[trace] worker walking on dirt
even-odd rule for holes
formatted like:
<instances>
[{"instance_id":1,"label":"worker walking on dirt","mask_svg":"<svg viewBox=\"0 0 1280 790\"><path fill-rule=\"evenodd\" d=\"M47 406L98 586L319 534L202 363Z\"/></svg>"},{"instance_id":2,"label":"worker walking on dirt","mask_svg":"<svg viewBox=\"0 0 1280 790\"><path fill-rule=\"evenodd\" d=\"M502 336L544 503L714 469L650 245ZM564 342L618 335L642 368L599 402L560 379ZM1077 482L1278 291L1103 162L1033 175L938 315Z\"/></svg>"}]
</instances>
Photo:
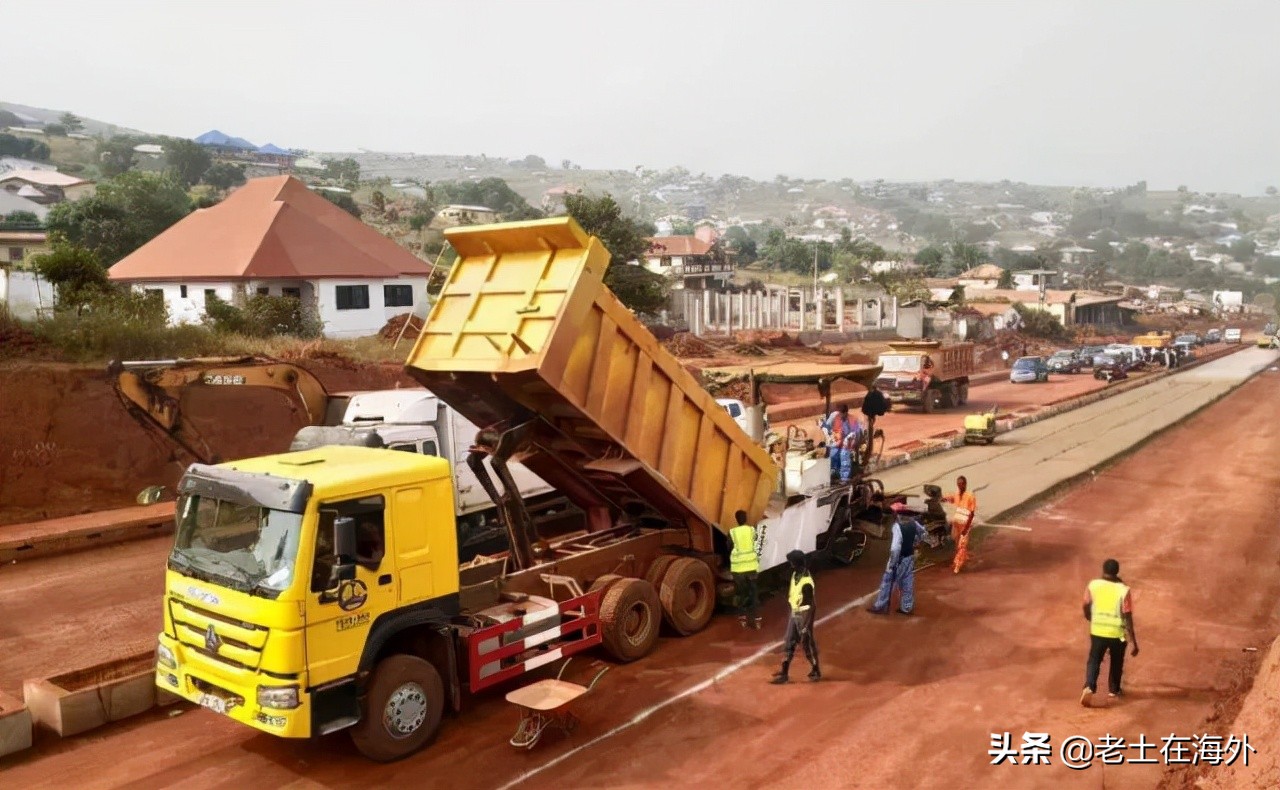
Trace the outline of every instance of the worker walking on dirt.
<instances>
[{"instance_id":1,"label":"worker walking on dirt","mask_svg":"<svg viewBox=\"0 0 1280 790\"><path fill-rule=\"evenodd\" d=\"M759 559L757 551L757 529L747 522L747 512L739 510L735 512L736 526L728 530L731 543L730 570L735 584L736 596L740 603L740 622L743 627L751 627L758 630L761 626L758 614L758 583Z\"/></svg>"},{"instance_id":2,"label":"worker walking on dirt","mask_svg":"<svg viewBox=\"0 0 1280 790\"><path fill-rule=\"evenodd\" d=\"M1080 698L1082 706L1089 707L1097 690L1097 682L1104 654L1109 654L1109 698L1116 699L1122 694L1122 678L1126 640L1132 643L1131 655L1137 657L1139 650L1133 620L1130 588L1119 579L1119 562L1108 558L1103 565L1103 577L1090 582L1086 589L1083 607L1084 617L1090 624L1090 648L1086 668L1086 682Z\"/></svg>"},{"instance_id":3,"label":"worker walking on dirt","mask_svg":"<svg viewBox=\"0 0 1280 790\"><path fill-rule=\"evenodd\" d=\"M789 682L789 669L797 644L802 644L807 659L812 666L808 677L810 681L817 681L821 679L818 650L813 632L815 617L814 581L808 569L804 552L793 550L786 555L792 571L789 585L788 598L791 613L786 632L783 664L771 681L775 685Z\"/></svg>"},{"instance_id":4,"label":"worker walking on dirt","mask_svg":"<svg viewBox=\"0 0 1280 790\"><path fill-rule=\"evenodd\" d=\"M977 507L976 495L967 490L967 477L959 476L956 481L957 491L943 498L943 501L950 502L956 506L951 518L952 538L957 549L953 561L953 572L958 574L968 559L968 541Z\"/></svg>"},{"instance_id":5,"label":"worker walking on dirt","mask_svg":"<svg viewBox=\"0 0 1280 790\"><path fill-rule=\"evenodd\" d=\"M918 514L899 501L890 506L898 518L893 526L889 556L877 599L867 611L874 614L888 614L894 587L898 588L900 592L898 612L905 615L911 615L914 605L915 548L918 543L927 539L927 532L918 519Z\"/></svg>"}]
</instances>

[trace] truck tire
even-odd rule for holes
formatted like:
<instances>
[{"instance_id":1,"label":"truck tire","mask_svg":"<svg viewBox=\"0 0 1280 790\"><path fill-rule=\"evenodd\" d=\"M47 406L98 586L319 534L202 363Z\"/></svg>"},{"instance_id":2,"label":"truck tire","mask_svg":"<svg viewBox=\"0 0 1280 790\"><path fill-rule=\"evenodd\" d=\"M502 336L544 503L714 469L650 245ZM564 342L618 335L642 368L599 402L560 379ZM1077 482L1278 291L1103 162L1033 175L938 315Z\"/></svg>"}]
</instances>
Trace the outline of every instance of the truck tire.
<instances>
[{"instance_id":1,"label":"truck tire","mask_svg":"<svg viewBox=\"0 0 1280 790\"><path fill-rule=\"evenodd\" d=\"M662 578L659 595L665 622L679 635L686 636L702 630L713 616L715 605L715 583L711 569L705 562L688 557L681 557L672 562Z\"/></svg>"},{"instance_id":2,"label":"truck tire","mask_svg":"<svg viewBox=\"0 0 1280 790\"><path fill-rule=\"evenodd\" d=\"M653 585L643 579L625 578L610 585L605 591L600 608L600 618L603 644L607 653L616 660L623 663L631 662L648 654L656 644L661 620L661 603Z\"/></svg>"},{"instance_id":3,"label":"truck tire","mask_svg":"<svg viewBox=\"0 0 1280 790\"><path fill-rule=\"evenodd\" d=\"M924 414L931 414L934 412L935 400L937 394L936 390L930 389L925 389L922 394L921 409Z\"/></svg>"},{"instance_id":4,"label":"truck tire","mask_svg":"<svg viewBox=\"0 0 1280 790\"><path fill-rule=\"evenodd\" d=\"M588 592L594 592L598 590L607 591L607 589L615 583L626 578L617 574L606 574L596 579L589 588Z\"/></svg>"},{"instance_id":5,"label":"truck tire","mask_svg":"<svg viewBox=\"0 0 1280 790\"><path fill-rule=\"evenodd\" d=\"M678 558L676 555L660 555L651 562L645 574L645 580L649 582L656 590L660 590L660 586L664 577L671 566Z\"/></svg>"},{"instance_id":6,"label":"truck tire","mask_svg":"<svg viewBox=\"0 0 1280 790\"><path fill-rule=\"evenodd\" d=\"M955 407L958 402L958 394L954 383L947 383L942 386L939 393L940 406L944 409L949 409Z\"/></svg>"},{"instance_id":7,"label":"truck tire","mask_svg":"<svg viewBox=\"0 0 1280 790\"><path fill-rule=\"evenodd\" d=\"M419 750L431 740L440 726L444 705L444 687L439 673L431 663L414 655L396 654L385 658L377 664L367 689L365 706L361 721L350 729L351 738L358 751L368 759L378 762L389 762L403 758Z\"/></svg>"},{"instance_id":8,"label":"truck tire","mask_svg":"<svg viewBox=\"0 0 1280 790\"><path fill-rule=\"evenodd\" d=\"M960 384L958 390L958 403L962 406L968 403L969 397L969 387L967 383L965 384Z\"/></svg>"}]
</instances>

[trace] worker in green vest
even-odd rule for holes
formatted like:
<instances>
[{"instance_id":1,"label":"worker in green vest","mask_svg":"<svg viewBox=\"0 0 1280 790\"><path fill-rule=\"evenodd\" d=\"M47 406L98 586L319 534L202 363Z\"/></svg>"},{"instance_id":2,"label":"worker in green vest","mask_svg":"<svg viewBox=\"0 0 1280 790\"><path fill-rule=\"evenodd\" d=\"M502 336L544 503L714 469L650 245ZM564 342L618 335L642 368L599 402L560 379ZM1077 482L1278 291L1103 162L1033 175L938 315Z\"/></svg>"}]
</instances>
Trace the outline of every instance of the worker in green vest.
<instances>
[{"instance_id":1,"label":"worker in green vest","mask_svg":"<svg viewBox=\"0 0 1280 790\"><path fill-rule=\"evenodd\" d=\"M1139 652L1133 621L1130 589L1119 578L1119 562L1108 558L1103 565L1103 577L1090 582L1085 593L1083 608L1085 618L1089 621L1091 645L1086 668L1086 683L1081 695L1081 706L1089 707L1097 690L1097 682L1104 653L1109 655L1109 696L1113 699L1120 697L1126 640L1132 644L1131 655L1136 657Z\"/></svg>"},{"instance_id":2,"label":"worker in green vest","mask_svg":"<svg viewBox=\"0 0 1280 790\"><path fill-rule=\"evenodd\" d=\"M811 671L808 676L810 681L818 681L821 677L817 647L813 632L815 615L814 580L807 567L805 553L799 550L793 550L786 555L792 571L788 593L788 601L791 613L786 633L783 662L780 671L775 674L770 682L783 685L789 681L788 671L797 643L803 644L805 655L811 665Z\"/></svg>"},{"instance_id":3,"label":"worker in green vest","mask_svg":"<svg viewBox=\"0 0 1280 790\"><path fill-rule=\"evenodd\" d=\"M735 512L736 525L728 531L731 543L730 560L730 570L735 584L736 596L740 604L739 613L739 620L742 626L760 629L761 625L758 615L758 582L759 560L757 545L757 529L747 522L747 513L741 509Z\"/></svg>"}]
</instances>

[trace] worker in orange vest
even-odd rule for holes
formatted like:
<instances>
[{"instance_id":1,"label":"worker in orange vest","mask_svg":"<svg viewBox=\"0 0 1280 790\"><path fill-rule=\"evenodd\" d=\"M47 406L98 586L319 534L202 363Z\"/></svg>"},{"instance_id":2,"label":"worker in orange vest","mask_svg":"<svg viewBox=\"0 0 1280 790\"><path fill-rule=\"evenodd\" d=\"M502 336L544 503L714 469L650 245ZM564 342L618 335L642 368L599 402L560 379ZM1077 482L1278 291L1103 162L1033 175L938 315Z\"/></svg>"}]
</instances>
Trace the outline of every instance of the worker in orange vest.
<instances>
[{"instance_id":1,"label":"worker in orange vest","mask_svg":"<svg viewBox=\"0 0 1280 790\"><path fill-rule=\"evenodd\" d=\"M968 542L977 507L976 495L967 490L967 478L960 475L956 481L957 491L943 498L943 501L954 504L955 508L950 520L952 531L952 539L956 547L956 552L953 561L953 572L958 574L968 558Z\"/></svg>"}]
</instances>

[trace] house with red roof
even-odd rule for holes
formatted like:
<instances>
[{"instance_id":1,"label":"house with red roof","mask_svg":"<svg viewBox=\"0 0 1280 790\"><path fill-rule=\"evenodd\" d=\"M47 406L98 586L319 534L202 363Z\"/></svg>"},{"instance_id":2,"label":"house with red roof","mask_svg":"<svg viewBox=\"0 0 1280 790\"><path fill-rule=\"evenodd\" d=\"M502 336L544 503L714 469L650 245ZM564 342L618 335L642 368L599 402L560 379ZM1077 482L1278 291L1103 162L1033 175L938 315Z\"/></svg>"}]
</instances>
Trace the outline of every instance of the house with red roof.
<instances>
[{"instance_id":1,"label":"house with red roof","mask_svg":"<svg viewBox=\"0 0 1280 790\"><path fill-rule=\"evenodd\" d=\"M722 287L732 282L735 268L733 263L717 244L714 229L705 226L698 228L697 235L660 236L651 238L649 249L644 258L643 265L650 271L672 279L674 288L707 289Z\"/></svg>"},{"instance_id":2,"label":"house with red roof","mask_svg":"<svg viewBox=\"0 0 1280 790\"><path fill-rule=\"evenodd\" d=\"M288 175L251 180L220 203L192 213L110 268L109 278L163 298L173 323L202 322L210 295L233 304L242 304L250 295L261 294L298 298L307 314L320 319L327 337L355 337L376 334L392 317L413 311L425 294L430 265Z\"/></svg>"}]
</instances>

